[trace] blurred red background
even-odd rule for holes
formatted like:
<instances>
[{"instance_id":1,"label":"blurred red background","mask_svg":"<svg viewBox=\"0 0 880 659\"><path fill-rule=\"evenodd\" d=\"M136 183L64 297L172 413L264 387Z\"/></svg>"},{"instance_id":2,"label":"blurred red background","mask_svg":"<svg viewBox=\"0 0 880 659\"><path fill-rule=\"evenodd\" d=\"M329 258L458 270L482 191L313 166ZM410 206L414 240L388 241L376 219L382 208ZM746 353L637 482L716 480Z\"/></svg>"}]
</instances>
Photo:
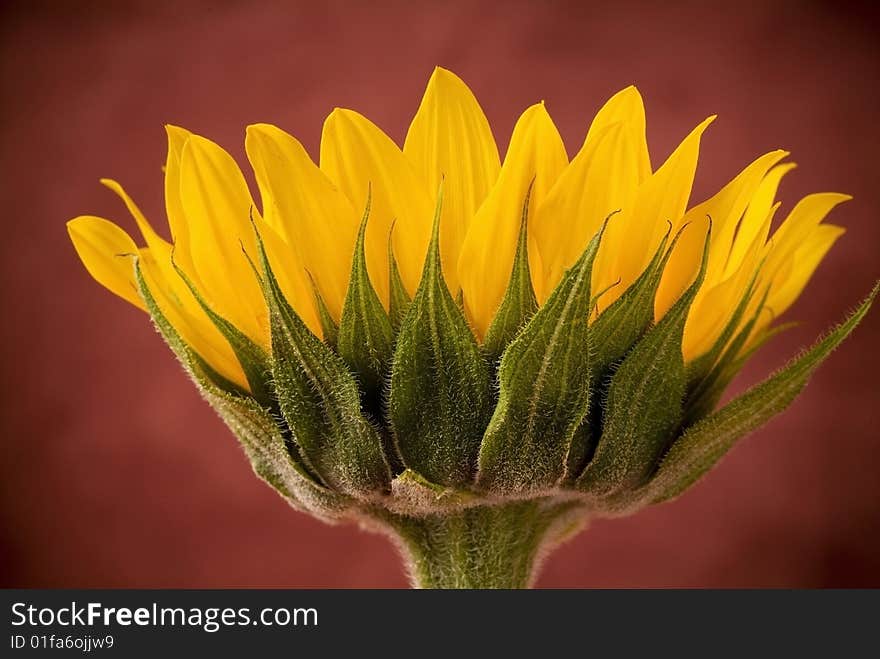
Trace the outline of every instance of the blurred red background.
<instances>
[{"instance_id":1,"label":"blurred red background","mask_svg":"<svg viewBox=\"0 0 880 659\"><path fill-rule=\"evenodd\" d=\"M763 352L734 386L738 391L805 345L859 301L880 274L880 230L877 162L880 64L876 21L868 9L796 2L712 3L615 2L609 7L559 2L454 3L5 2L0 30L0 185L3 215L0 432L0 586L57 587L403 587L407 582L388 541L350 526L328 526L293 511L252 473L234 439L198 395L142 313L99 288L80 265L63 228L66 220L83 212L104 215L134 228L122 205L97 182L102 175L120 179L156 223L163 223L164 122L178 123L221 142L244 164L244 125L262 120L294 132L316 156L322 120L335 105L357 108L401 141L434 64L461 74L480 99L502 146L520 110L544 98L573 154L598 106L616 90L635 82L645 96L653 163L659 164L692 126L712 112L721 115L706 136L693 199L705 198L760 152L783 146L801 166L782 185L785 209L809 191L851 192L856 199L833 213L833 221L849 228L789 317L803 322ZM551 556L537 584L544 587L691 586L880 586L880 443L877 417L880 315L876 310L824 367L791 410L736 448L716 471L681 499L629 518L594 522L589 530Z\"/></svg>"}]
</instances>

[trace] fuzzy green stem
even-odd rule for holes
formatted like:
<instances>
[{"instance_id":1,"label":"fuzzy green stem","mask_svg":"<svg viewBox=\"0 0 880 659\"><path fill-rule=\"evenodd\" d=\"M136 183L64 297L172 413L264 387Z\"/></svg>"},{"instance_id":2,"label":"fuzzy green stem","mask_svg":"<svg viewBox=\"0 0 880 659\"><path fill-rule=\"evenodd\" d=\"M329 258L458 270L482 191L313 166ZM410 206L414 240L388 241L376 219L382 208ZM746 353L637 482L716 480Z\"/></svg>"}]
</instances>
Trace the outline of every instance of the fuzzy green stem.
<instances>
[{"instance_id":1,"label":"fuzzy green stem","mask_svg":"<svg viewBox=\"0 0 880 659\"><path fill-rule=\"evenodd\" d=\"M575 503L547 500L531 500L492 506L480 506L420 517L396 516L387 520L400 540L414 586L420 588L479 589L497 588L508 589L529 588L534 581L537 565L547 550L581 527L583 516Z\"/></svg>"}]
</instances>

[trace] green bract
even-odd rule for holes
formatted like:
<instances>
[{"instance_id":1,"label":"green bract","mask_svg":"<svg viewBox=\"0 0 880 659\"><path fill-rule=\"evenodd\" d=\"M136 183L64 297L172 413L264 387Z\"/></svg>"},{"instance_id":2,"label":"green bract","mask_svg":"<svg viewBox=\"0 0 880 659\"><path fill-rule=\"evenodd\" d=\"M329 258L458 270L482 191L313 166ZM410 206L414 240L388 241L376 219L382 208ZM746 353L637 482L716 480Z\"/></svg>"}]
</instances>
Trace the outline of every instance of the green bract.
<instances>
[{"instance_id":1,"label":"green bract","mask_svg":"<svg viewBox=\"0 0 880 659\"><path fill-rule=\"evenodd\" d=\"M411 301L405 293L393 257L390 262L390 313L386 313L368 277L364 255L364 235L369 216L368 202L353 256L350 283L338 329L325 312L325 342L310 332L284 297L258 237L259 253L251 256L266 299L271 327L271 354L266 353L197 298L238 354L253 392L251 396L215 373L182 339L162 315L136 262L136 279L155 324L204 395L237 436L258 475L298 509L329 521L356 520L392 535L401 544L417 585L451 587L519 587L532 582L536 557L595 517L625 514L676 497L714 466L737 440L786 408L804 387L813 371L864 317L877 293L877 287L843 323L768 379L714 412L722 390L743 365L742 348L755 320L743 318L753 286L711 351L686 366L681 353L682 332L692 302L703 282L706 258L695 280L658 324L652 324L654 295L676 236L665 236L645 272L593 323L586 322L601 291L590 291L592 265L605 229L600 230L540 309L533 293L526 251L528 199L525 201L517 253L505 298L482 346L478 343L441 273L439 246L439 205L419 288Z\"/></svg>"}]
</instances>

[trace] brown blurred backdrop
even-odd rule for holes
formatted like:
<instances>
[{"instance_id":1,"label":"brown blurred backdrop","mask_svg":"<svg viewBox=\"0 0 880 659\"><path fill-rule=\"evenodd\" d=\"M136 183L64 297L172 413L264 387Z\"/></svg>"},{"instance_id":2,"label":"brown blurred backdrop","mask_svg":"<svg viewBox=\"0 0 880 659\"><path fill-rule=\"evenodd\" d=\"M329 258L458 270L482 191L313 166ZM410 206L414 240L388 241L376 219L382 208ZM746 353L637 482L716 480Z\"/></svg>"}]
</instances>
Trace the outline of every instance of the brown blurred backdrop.
<instances>
[{"instance_id":1,"label":"brown blurred backdrop","mask_svg":"<svg viewBox=\"0 0 880 659\"><path fill-rule=\"evenodd\" d=\"M0 11L0 176L2 321L0 325L0 586L262 587L403 587L406 581L390 543L349 526L329 527L293 510L254 476L232 436L199 397L142 313L101 289L86 275L68 241L63 222L83 212L104 215L134 228L122 205L97 182L102 175L120 179L157 225L164 222L160 165L164 162L164 122L177 123L217 140L243 162L244 125L272 121L297 135L315 156L323 118L336 105L357 108L401 141L434 64L450 67L472 85L503 147L519 111L544 98L573 154L594 111L612 92L636 82L646 99L652 160L657 166L693 125L712 112L721 115L706 136L693 198L705 198L759 153L781 146L801 165L782 185L785 208L810 191L852 192L856 199L835 212L832 220L849 228L789 317L803 322L762 353L735 386L740 390L809 342L863 297L880 273L880 197L877 165L880 63L877 20L866 8L800 2L712 3L616 2L604 7L574 2L310 2L4 2ZM537 585L546 587L637 586L880 586L879 313L877 309L825 366L791 410L736 448L719 469L680 500L622 520L601 521L551 556Z\"/></svg>"}]
</instances>

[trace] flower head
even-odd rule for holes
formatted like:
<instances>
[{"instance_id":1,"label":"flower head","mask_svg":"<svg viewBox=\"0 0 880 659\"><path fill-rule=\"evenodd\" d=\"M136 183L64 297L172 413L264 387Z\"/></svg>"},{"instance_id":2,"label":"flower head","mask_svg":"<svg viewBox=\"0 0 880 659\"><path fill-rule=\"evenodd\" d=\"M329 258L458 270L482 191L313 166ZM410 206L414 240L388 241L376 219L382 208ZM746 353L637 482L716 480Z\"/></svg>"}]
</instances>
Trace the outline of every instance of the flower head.
<instances>
[{"instance_id":1,"label":"flower head","mask_svg":"<svg viewBox=\"0 0 880 659\"><path fill-rule=\"evenodd\" d=\"M595 116L583 145L571 160L543 102L526 109L516 124L502 165L489 123L472 93L453 72L436 68L401 149L374 124L354 111L335 108L324 125L318 166L294 137L267 123L248 126L245 145L261 199L262 215L235 161L217 144L183 129L169 125L165 182L166 210L176 260L214 310L260 346L270 347L265 301L244 253L255 254L255 235L249 217L254 216L288 300L314 334L322 336L319 303L338 324L348 286L356 234L369 190L371 206L364 251L370 280L385 309L389 308L389 258L393 256L408 296L418 287L441 182L444 199L440 220L440 251L444 278L452 295L461 295L467 319L478 339L483 339L501 303L513 267L523 202L529 189L529 266L537 302L543 303L613 211L619 210L603 237L592 271L592 291L602 291L595 314L609 307L645 270L671 223L673 233L681 233L667 263L655 297L655 320L660 320L697 274L709 222L713 225L705 280L689 313L682 346L687 360L696 358L716 340L750 285L766 294L751 343L796 300L819 263L844 230L822 219L848 195L825 193L807 196L792 210L771 237L770 227L779 205L775 200L777 185L794 164L780 163L789 154L777 149L757 158L711 199L687 209L702 135L714 117L702 121L656 171L652 171L645 136L645 115L641 97L634 86L615 94ZM143 308L130 263L118 255L140 253L146 276L162 310L191 347L223 375L246 387L245 377L230 347L171 265L171 244L158 234L117 182L103 180L124 202L138 223L145 246L140 248L117 226L94 216L81 216L68 223L72 240L90 273L110 290ZM749 311L757 312L760 301L756 296Z\"/></svg>"},{"instance_id":2,"label":"flower head","mask_svg":"<svg viewBox=\"0 0 880 659\"><path fill-rule=\"evenodd\" d=\"M749 356L776 331L772 323L791 306L843 229L823 220L847 195L820 192L803 198L773 230L779 181L794 167L783 150L772 150L749 163L716 194L696 205L690 199L702 136L715 117L699 122L665 161L653 166L646 142L644 107L635 86L621 90L603 105L571 159L543 101L521 113L502 160L489 123L469 88L453 72L435 69L401 148L362 114L335 108L324 123L318 165L295 138L271 124L249 125L244 146L257 182L258 203L234 159L216 143L169 125L164 195L171 241L158 234L117 182L103 180L126 204L142 234L141 246L110 220L84 215L67 223L75 248L95 280L149 313L203 391L241 439L259 474L296 505L329 518L349 514L380 518L400 529L404 519L508 501L539 501L565 508L572 501L594 513L626 510L674 496L706 470L740 436L789 402L821 359L850 331L870 303L806 355L731 406L712 413L723 389Z\"/></svg>"}]
</instances>

